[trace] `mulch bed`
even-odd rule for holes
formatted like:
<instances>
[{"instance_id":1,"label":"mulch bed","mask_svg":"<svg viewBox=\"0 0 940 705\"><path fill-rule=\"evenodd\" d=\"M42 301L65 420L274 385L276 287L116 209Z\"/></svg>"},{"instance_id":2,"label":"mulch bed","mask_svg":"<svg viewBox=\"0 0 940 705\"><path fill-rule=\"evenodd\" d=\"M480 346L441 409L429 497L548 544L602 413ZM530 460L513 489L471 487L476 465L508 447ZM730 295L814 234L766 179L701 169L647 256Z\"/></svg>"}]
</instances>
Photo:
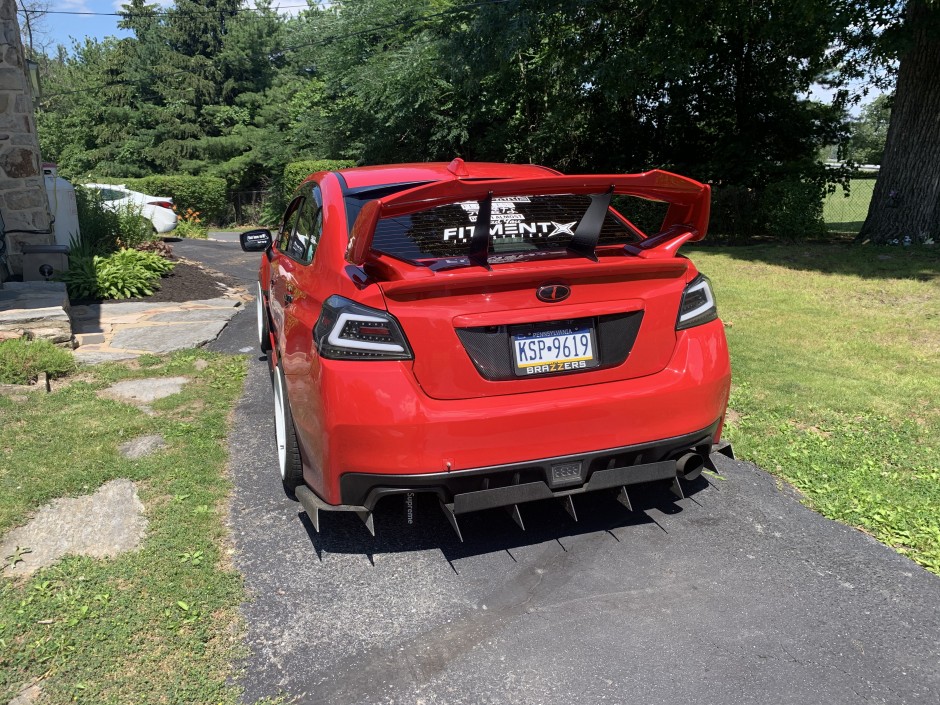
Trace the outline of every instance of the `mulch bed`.
<instances>
[{"instance_id":1,"label":"mulch bed","mask_svg":"<svg viewBox=\"0 0 940 705\"><path fill-rule=\"evenodd\" d=\"M234 287L240 285L236 280L223 274L206 270L200 266L184 261L177 261L176 265L171 272L160 280L160 289L155 291L153 295L140 300L156 302L183 302L195 300L216 298L224 294L226 287Z\"/></svg>"},{"instance_id":2,"label":"mulch bed","mask_svg":"<svg viewBox=\"0 0 940 705\"><path fill-rule=\"evenodd\" d=\"M205 269L198 265L173 258L177 263L171 272L160 280L160 288L154 291L153 296L119 300L123 301L172 302L184 302L215 298L225 295L227 287L235 287L239 285L238 281L225 275ZM99 299L71 300L71 305L82 305L104 303Z\"/></svg>"}]
</instances>

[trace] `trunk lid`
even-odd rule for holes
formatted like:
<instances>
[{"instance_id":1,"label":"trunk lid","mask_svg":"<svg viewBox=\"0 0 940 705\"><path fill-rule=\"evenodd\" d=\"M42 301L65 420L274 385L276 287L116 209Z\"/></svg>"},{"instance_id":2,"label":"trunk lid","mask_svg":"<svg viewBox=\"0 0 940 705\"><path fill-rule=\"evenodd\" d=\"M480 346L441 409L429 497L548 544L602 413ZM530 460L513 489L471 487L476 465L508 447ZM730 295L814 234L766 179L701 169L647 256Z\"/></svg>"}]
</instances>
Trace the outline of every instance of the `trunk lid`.
<instances>
[{"instance_id":1,"label":"trunk lid","mask_svg":"<svg viewBox=\"0 0 940 705\"><path fill-rule=\"evenodd\" d=\"M599 263L577 264L557 260L496 266L492 272L481 273L468 270L438 273L431 279L380 282L388 310L398 319L414 352L413 370L420 387L434 399L456 399L521 393L602 383L654 374L666 367L676 342L675 325L682 291L686 283L688 264L684 259L649 261L622 258L612 261L602 257ZM592 361L576 360L597 366L556 370L536 369L520 373L514 347L528 341L553 340L559 336L572 347L570 359L578 358L590 345ZM569 286L570 294L563 303L543 302L535 296L540 286Z\"/></svg>"},{"instance_id":2,"label":"trunk lid","mask_svg":"<svg viewBox=\"0 0 940 705\"><path fill-rule=\"evenodd\" d=\"M346 258L364 268L383 293L389 312L397 318L414 352L413 372L421 388L434 399L459 399L577 387L645 376L661 371L670 361L676 342L675 326L683 289L691 277L688 260L674 257L680 244L700 237L708 223L708 187L662 172L634 176L558 177L467 182L458 180L427 185L366 203L356 221ZM666 203L666 213L658 234L649 237L609 207L614 193Z\"/></svg>"}]
</instances>

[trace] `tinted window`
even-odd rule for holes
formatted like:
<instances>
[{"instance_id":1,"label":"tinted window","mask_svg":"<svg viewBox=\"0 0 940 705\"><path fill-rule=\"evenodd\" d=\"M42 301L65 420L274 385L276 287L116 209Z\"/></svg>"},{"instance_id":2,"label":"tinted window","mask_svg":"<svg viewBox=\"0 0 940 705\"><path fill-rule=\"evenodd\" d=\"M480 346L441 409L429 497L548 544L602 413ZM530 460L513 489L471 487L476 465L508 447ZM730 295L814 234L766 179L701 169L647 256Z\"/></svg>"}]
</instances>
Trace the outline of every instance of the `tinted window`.
<instances>
[{"instance_id":1,"label":"tinted window","mask_svg":"<svg viewBox=\"0 0 940 705\"><path fill-rule=\"evenodd\" d=\"M298 211L299 215L289 240L286 252L290 256L305 264L312 262L322 231L322 210L313 198L307 198Z\"/></svg>"},{"instance_id":2,"label":"tinted window","mask_svg":"<svg viewBox=\"0 0 940 705\"><path fill-rule=\"evenodd\" d=\"M538 252L566 250L575 229L591 203L590 195L551 195L494 198L491 211L490 254ZM414 262L425 259L459 257L467 254L479 209L479 202L469 201L441 206L406 216L384 219L378 222L373 241L373 249L400 259ZM640 241L640 236L609 211L604 221L598 245L621 244Z\"/></svg>"},{"instance_id":3,"label":"tinted window","mask_svg":"<svg viewBox=\"0 0 940 705\"><path fill-rule=\"evenodd\" d=\"M103 201L108 202L122 199L127 195L123 192L118 190L105 188L101 188L97 190L100 194Z\"/></svg>"},{"instance_id":4,"label":"tinted window","mask_svg":"<svg viewBox=\"0 0 940 705\"><path fill-rule=\"evenodd\" d=\"M284 218L278 238L277 248L281 251L287 252L289 239L296 223L300 212L300 207L304 200L301 195L292 201L285 212Z\"/></svg>"},{"instance_id":5,"label":"tinted window","mask_svg":"<svg viewBox=\"0 0 940 705\"><path fill-rule=\"evenodd\" d=\"M402 182L404 183L389 184L378 186L354 189L345 192L344 201L347 217L348 231L352 231L356 219L363 206L369 201L380 198L423 185L430 182Z\"/></svg>"}]
</instances>

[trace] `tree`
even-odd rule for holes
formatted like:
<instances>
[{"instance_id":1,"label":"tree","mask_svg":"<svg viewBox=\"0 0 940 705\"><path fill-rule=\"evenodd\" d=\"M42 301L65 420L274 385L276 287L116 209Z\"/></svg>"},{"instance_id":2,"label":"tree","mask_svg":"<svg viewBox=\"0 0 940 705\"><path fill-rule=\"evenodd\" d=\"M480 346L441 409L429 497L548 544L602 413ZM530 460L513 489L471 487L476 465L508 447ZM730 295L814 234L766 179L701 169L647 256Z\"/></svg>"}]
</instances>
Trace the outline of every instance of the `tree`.
<instances>
[{"instance_id":1,"label":"tree","mask_svg":"<svg viewBox=\"0 0 940 705\"><path fill-rule=\"evenodd\" d=\"M651 3L641 0L522 0L511 5L493 5L473 11L451 29L451 45L443 55L454 58L452 69L461 118L471 134L464 145L473 157L495 158L507 153L510 158L539 161L566 170L631 170L663 165L697 177L757 189L782 179L827 178L815 163L819 145L841 140L842 116L838 109L801 98L818 75L832 67L828 49L840 32L842 19L831 3L809 0L781 3L770 0L731 0L694 4L678 1Z\"/></svg>"},{"instance_id":2,"label":"tree","mask_svg":"<svg viewBox=\"0 0 940 705\"><path fill-rule=\"evenodd\" d=\"M863 164L880 164L883 156L891 114L891 97L886 94L881 94L862 109L859 120L855 121L852 126L852 133L849 145L848 157L854 161Z\"/></svg>"},{"instance_id":3,"label":"tree","mask_svg":"<svg viewBox=\"0 0 940 705\"><path fill-rule=\"evenodd\" d=\"M568 171L629 171L664 166L757 195L778 181L815 188L831 176L817 165L816 148L842 139L841 110L802 98L817 75L833 68L832 47L846 23L840 4L824 0L723 0L694 6L679 0L518 0L497 3L456 0L339 0L314 4L295 18L281 17L262 1L251 10L237 0L180 0L164 11L144 0L126 0L121 23L134 37L87 44L57 64L41 123L43 139L69 168L114 176L151 172L209 173L224 176L233 189L256 183L296 158L351 158L367 163L454 158L538 162Z\"/></svg>"},{"instance_id":4,"label":"tree","mask_svg":"<svg viewBox=\"0 0 940 705\"><path fill-rule=\"evenodd\" d=\"M46 38L45 17L50 9L50 2L46 0L17 0L17 15L22 37L22 43L27 54L27 58L32 58L46 49Z\"/></svg>"},{"instance_id":5,"label":"tree","mask_svg":"<svg viewBox=\"0 0 940 705\"><path fill-rule=\"evenodd\" d=\"M875 186L867 218L859 235L859 240L883 243L909 238L913 241L940 240L940 70L940 4L935 0L909 0L895 29L900 35L900 43L880 47L881 53L898 57L897 82L880 174Z\"/></svg>"}]
</instances>

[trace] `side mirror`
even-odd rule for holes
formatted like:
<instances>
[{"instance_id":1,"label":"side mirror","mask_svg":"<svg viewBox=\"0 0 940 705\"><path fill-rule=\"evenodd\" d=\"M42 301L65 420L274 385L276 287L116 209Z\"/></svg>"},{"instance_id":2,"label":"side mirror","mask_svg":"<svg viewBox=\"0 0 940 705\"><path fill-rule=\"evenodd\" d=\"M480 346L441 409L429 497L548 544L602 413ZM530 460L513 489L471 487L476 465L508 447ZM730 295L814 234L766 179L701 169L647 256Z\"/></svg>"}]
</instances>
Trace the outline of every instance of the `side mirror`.
<instances>
[{"instance_id":1,"label":"side mirror","mask_svg":"<svg viewBox=\"0 0 940 705\"><path fill-rule=\"evenodd\" d=\"M262 252L267 250L271 245L273 241L272 235L270 231L266 229L256 229L240 233L239 239L242 250L246 252Z\"/></svg>"}]
</instances>

